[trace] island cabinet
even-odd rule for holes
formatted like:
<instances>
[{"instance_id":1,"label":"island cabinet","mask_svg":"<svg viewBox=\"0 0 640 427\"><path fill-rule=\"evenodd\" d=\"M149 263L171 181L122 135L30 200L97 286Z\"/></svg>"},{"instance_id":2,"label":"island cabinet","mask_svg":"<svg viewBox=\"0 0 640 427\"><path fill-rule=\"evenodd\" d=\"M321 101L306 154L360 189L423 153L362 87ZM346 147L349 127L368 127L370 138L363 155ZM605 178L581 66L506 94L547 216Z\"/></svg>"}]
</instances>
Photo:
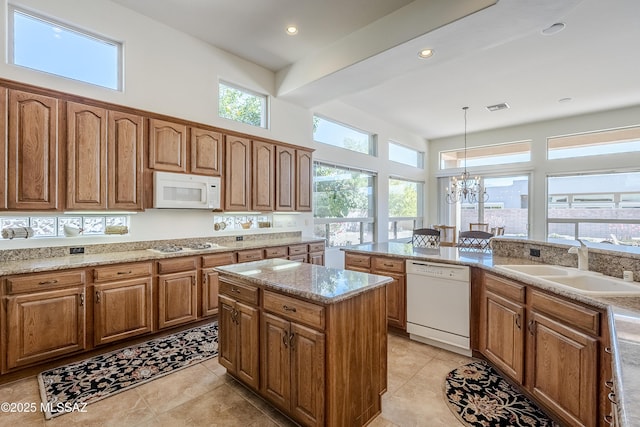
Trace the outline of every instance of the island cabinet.
<instances>
[{"instance_id":1,"label":"island cabinet","mask_svg":"<svg viewBox=\"0 0 640 427\"><path fill-rule=\"evenodd\" d=\"M602 368L600 360L604 360L604 349L608 344L608 332L602 321L604 314L602 310L490 273L485 273L480 292L480 316L479 339L480 352L501 371L523 386L531 396L568 426L599 426L606 406L604 397L608 391L603 384L610 379L610 370Z\"/></svg>"},{"instance_id":2,"label":"island cabinet","mask_svg":"<svg viewBox=\"0 0 640 427\"><path fill-rule=\"evenodd\" d=\"M150 261L142 263L131 263L100 267L93 269L94 295L94 345L100 345L152 332L152 281L153 265Z\"/></svg>"},{"instance_id":3,"label":"island cabinet","mask_svg":"<svg viewBox=\"0 0 640 427\"><path fill-rule=\"evenodd\" d=\"M218 272L214 270L214 267L235 263L235 257L233 252L205 255L201 256L201 318L218 314L219 306L218 302L219 284L219 277Z\"/></svg>"},{"instance_id":4,"label":"island cabinet","mask_svg":"<svg viewBox=\"0 0 640 427\"><path fill-rule=\"evenodd\" d=\"M160 329L171 327L194 321L198 318L197 264L197 257L182 257L178 258L157 261L158 327Z\"/></svg>"},{"instance_id":5,"label":"island cabinet","mask_svg":"<svg viewBox=\"0 0 640 427\"><path fill-rule=\"evenodd\" d=\"M280 259L266 259L245 267L241 264L216 268L220 274L219 360L228 372L298 423L305 426L362 426L368 424L381 410L381 396L387 388L387 339L385 285L390 279L344 270L326 269L320 266Z\"/></svg>"},{"instance_id":6,"label":"island cabinet","mask_svg":"<svg viewBox=\"0 0 640 427\"><path fill-rule=\"evenodd\" d=\"M66 355L82 351L86 348L85 327L85 318L86 314L85 297L86 274L84 270L63 271L9 276L4 281L5 285L3 307L6 311L3 324L4 329L3 334L6 338L3 342L3 372Z\"/></svg>"}]
</instances>

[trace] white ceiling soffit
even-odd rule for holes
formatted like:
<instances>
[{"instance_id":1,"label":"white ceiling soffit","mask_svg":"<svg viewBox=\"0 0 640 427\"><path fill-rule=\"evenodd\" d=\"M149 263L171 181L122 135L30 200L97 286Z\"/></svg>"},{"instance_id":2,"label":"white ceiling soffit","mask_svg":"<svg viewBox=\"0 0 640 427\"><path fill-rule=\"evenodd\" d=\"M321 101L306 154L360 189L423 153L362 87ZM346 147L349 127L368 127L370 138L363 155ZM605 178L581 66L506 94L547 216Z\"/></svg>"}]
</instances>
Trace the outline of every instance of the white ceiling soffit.
<instances>
[{"instance_id":1,"label":"white ceiling soffit","mask_svg":"<svg viewBox=\"0 0 640 427\"><path fill-rule=\"evenodd\" d=\"M375 85L406 70L407 60L403 61L398 67L386 65L377 69L370 61L374 61L385 53L391 54L400 46L410 41L417 41L421 36L495 4L499 0L417 0L393 12L277 72L276 77L277 96L285 98L304 106L311 107L343 95ZM344 72L349 73L354 78L345 78ZM415 59L420 46L410 58Z\"/></svg>"}]
</instances>

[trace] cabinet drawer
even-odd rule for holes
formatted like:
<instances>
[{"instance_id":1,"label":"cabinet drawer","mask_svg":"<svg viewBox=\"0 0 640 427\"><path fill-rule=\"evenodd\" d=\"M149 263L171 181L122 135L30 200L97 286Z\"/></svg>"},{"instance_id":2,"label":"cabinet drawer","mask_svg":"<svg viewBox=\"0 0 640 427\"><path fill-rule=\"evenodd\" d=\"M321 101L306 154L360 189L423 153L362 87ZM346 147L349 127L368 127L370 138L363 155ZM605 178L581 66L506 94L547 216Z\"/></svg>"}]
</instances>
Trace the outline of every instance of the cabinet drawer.
<instances>
[{"instance_id":1,"label":"cabinet drawer","mask_svg":"<svg viewBox=\"0 0 640 427\"><path fill-rule=\"evenodd\" d=\"M165 274L175 272L186 271L193 270L197 268L197 257L183 257L179 258L157 261L158 269L158 274Z\"/></svg>"},{"instance_id":2,"label":"cabinet drawer","mask_svg":"<svg viewBox=\"0 0 640 427\"><path fill-rule=\"evenodd\" d=\"M289 256L303 254L308 252L308 248L306 244L302 245L289 246Z\"/></svg>"},{"instance_id":3,"label":"cabinet drawer","mask_svg":"<svg viewBox=\"0 0 640 427\"><path fill-rule=\"evenodd\" d=\"M36 291L45 291L65 287L83 285L85 284L85 270L75 270L73 271L50 272L39 274L33 274L10 277L6 279L7 286L6 290L8 294L22 293Z\"/></svg>"},{"instance_id":4,"label":"cabinet drawer","mask_svg":"<svg viewBox=\"0 0 640 427\"><path fill-rule=\"evenodd\" d=\"M323 242L319 243L313 243L309 244L309 252L320 252L325 251L325 243Z\"/></svg>"},{"instance_id":5,"label":"cabinet drawer","mask_svg":"<svg viewBox=\"0 0 640 427\"><path fill-rule=\"evenodd\" d=\"M369 268L371 263L370 262L371 258L370 256L354 254L350 253L345 253L345 264L347 267L352 266L364 268Z\"/></svg>"},{"instance_id":6,"label":"cabinet drawer","mask_svg":"<svg viewBox=\"0 0 640 427\"><path fill-rule=\"evenodd\" d=\"M597 311L535 290L531 290L530 297L530 303L533 310L551 315L567 323L594 335L598 336L600 333L600 313Z\"/></svg>"},{"instance_id":7,"label":"cabinet drawer","mask_svg":"<svg viewBox=\"0 0 640 427\"><path fill-rule=\"evenodd\" d=\"M129 264L123 264L114 266L94 268L94 282L97 283L109 281L121 280L138 277L147 276L152 275L152 263Z\"/></svg>"},{"instance_id":8,"label":"cabinet drawer","mask_svg":"<svg viewBox=\"0 0 640 427\"><path fill-rule=\"evenodd\" d=\"M288 248L285 246L281 247L277 247L269 248L264 249L264 258L268 259L273 258L283 258L287 257L288 253Z\"/></svg>"},{"instance_id":9,"label":"cabinet drawer","mask_svg":"<svg viewBox=\"0 0 640 427\"><path fill-rule=\"evenodd\" d=\"M268 291L264 291L263 305L265 310L294 321L319 329L324 329L325 323L325 310L323 306L318 305L283 295Z\"/></svg>"},{"instance_id":10,"label":"cabinet drawer","mask_svg":"<svg viewBox=\"0 0 640 427\"><path fill-rule=\"evenodd\" d=\"M257 305L259 301L259 288L242 283L238 283L234 281L230 281L225 278L221 278L219 285L219 294L223 294L234 299Z\"/></svg>"},{"instance_id":11,"label":"cabinet drawer","mask_svg":"<svg viewBox=\"0 0 640 427\"><path fill-rule=\"evenodd\" d=\"M486 274L484 280L485 288L494 293L507 298L513 301L523 303L525 302L526 286L501 277L495 276L491 274Z\"/></svg>"},{"instance_id":12,"label":"cabinet drawer","mask_svg":"<svg viewBox=\"0 0 640 427\"><path fill-rule=\"evenodd\" d=\"M208 268L225 265L234 264L235 262L235 258L233 252L224 252L226 253L213 254L209 255L205 255L201 257L202 264L202 268Z\"/></svg>"},{"instance_id":13,"label":"cabinet drawer","mask_svg":"<svg viewBox=\"0 0 640 427\"><path fill-rule=\"evenodd\" d=\"M405 261L398 259L375 257L373 259L373 269L377 270L381 270L402 273L405 271Z\"/></svg>"},{"instance_id":14,"label":"cabinet drawer","mask_svg":"<svg viewBox=\"0 0 640 427\"><path fill-rule=\"evenodd\" d=\"M237 252L237 262L240 263L254 261L263 259L263 249L256 249L254 250L246 250Z\"/></svg>"}]
</instances>

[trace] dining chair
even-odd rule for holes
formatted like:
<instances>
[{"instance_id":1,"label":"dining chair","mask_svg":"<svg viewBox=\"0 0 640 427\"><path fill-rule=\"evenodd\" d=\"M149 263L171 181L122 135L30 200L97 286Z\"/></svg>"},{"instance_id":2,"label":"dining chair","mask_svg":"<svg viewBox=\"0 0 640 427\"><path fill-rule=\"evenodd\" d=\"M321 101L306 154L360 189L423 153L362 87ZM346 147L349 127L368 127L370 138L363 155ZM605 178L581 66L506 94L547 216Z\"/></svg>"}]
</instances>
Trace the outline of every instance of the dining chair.
<instances>
[{"instance_id":1,"label":"dining chair","mask_svg":"<svg viewBox=\"0 0 640 427\"><path fill-rule=\"evenodd\" d=\"M487 223L470 223L469 226L469 231L480 231L489 232L489 224Z\"/></svg>"},{"instance_id":2,"label":"dining chair","mask_svg":"<svg viewBox=\"0 0 640 427\"><path fill-rule=\"evenodd\" d=\"M420 229L414 229L412 236L412 245L415 247L438 247L440 244L440 231L436 229L430 228L424 228Z\"/></svg>"},{"instance_id":3,"label":"dining chair","mask_svg":"<svg viewBox=\"0 0 640 427\"><path fill-rule=\"evenodd\" d=\"M463 248L487 249L489 246L489 241L494 235L489 232L477 230L471 231L464 231L460 233L457 246Z\"/></svg>"},{"instance_id":4,"label":"dining chair","mask_svg":"<svg viewBox=\"0 0 640 427\"><path fill-rule=\"evenodd\" d=\"M456 246L456 226L440 225L433 225L433 228L440 231L440 246Z\"/></svg>"},{"instance_id":5,"label":"dining chair","mask_svg":"<svg viewBox=\"0 0 640 427\"><path fill-rule=\"evenodd\" d=\"M501 227L492 227L490 232L495 236L500 236L504 235L505 227L503 226Z\"/></svg>"}]
</instances>

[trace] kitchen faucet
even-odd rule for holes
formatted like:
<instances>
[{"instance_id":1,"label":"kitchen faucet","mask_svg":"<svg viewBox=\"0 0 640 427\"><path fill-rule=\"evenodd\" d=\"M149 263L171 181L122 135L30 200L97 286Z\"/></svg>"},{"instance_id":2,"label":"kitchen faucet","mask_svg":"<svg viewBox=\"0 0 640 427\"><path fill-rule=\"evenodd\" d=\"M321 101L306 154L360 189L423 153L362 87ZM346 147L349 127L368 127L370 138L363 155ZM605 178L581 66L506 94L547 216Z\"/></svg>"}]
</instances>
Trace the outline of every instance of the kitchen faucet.
<instances>
[{"instance_id":1,"label":"kitchen faucet","mask_svg":"<svg viewBox=\"0 0 640 427\"><path fill-rule=\"evenodd\" d=\"M568 252L569 253L578 255L578 270L589 271L588 262L588 248L586 244L580 239L575 239L580 243L580 247L576 247L574 246L569 249Z\"/></svg>"}]
</instances>

